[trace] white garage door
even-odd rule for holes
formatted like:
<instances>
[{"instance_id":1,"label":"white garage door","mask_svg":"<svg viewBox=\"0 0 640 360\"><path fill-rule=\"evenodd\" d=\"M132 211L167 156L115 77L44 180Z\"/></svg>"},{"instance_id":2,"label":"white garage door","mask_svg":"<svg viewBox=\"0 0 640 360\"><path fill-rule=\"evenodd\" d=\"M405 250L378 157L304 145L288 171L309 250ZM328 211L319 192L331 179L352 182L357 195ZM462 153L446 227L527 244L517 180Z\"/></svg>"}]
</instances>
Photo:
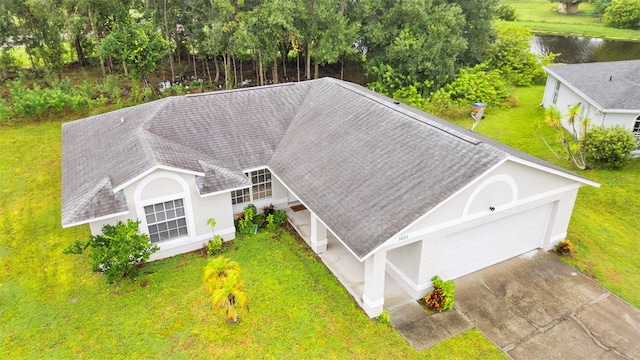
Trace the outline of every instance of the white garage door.
<instances>
[{"instance_id":1,"label":"white garage door","mask_svg":"<svg viewBox=\"0 0 640 360\"><path fill-rule=\"evenodd\" d=\"M534 249L541 247L550 218L551 204L529 210L472 228L461 232L448 235L438 247L442 252L442 256L437 267L437 274L444 279L454 279L519 255Z\"/></svg>"}]
</instances>

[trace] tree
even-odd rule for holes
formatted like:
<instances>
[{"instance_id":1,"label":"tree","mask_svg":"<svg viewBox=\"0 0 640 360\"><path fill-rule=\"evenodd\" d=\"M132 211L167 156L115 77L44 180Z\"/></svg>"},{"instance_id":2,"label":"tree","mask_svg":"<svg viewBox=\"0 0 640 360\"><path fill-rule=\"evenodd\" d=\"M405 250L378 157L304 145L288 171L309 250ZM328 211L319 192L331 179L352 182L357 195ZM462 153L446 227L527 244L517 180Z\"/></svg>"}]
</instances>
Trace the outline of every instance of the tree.
<instances>
[{"instance_id":1,"label":"tree","mask_svg":"<svg viewBox=\"0 0 640 360\"><path fill-rule=\"evenodd\" d=\"M558 12L565 14L574 14L578 12L578 9L579 3L584 2L584 0L560 0L559 3L558 8ZM549 1L554 3L559 2L556 0L551 0Z\"/></svg>"},{"instance_id":2,"label":"tree","mask_svg":"<svg viewBox=\"0 0 640 360\"><path fill-rule=\"evenodd\" d=\"M319 65L336 62L343 56L353 50L357 37L358 24L349 20L346 13L348 2L343 0L314 0L307 2L305 14L299 18L301 23L297 27L301 31L305 45L305 77L310 78L318 78ZM314 65L314 72L312 77L311 70L311 63L313 59Z\"/></svg>"},{"instance_id":3,"label":"tree","mask_svg":"<svg viewBox=\"0 0 640 360\"><path fill-rule=\"evenodd\" d=\"M126 25L117 24L115 30L103 39L100 50L100 55L103 60L108 56L112 56L121 62L124 68L125 73L131 78L133 85L133 96L135 100L139 97L142 84L152 72L161 66L161 59L165 58L171 50L171 45L161 34L156 28L152 22L144 20L136 21L131 17Z\"/></svg>"},{"instance_id":4,"label":"tree","mask_svg":"<svg viewBox=\"0 0 640 360\"><path fill-rule=\"evenodd\" d=\"M497 34L497 38L493 44L487 49L487 58L486 63L489 69L496 69L501 71L505 79L512 84L528 86L532 84L541 83L546 80L546 75L541 66L552 61L555 55L550 55L546 57L540 58L530 51L530 41L533 39L533 35L529 29L515 23L498 20L495 24Z\"/></svg>"},{"instance_id":5,"label":"tree","mask_svg":"<svg viewBox=\"0 0 640 360\"><path fill-rule=\"evenodd\" d=\"M606 10L611 4L611 0L595 0L594 2L593 15L597 15L600 19L603 16Z\"/></svg>"},{"instance_id":6,"label":"tree","mask_svg":"<svg viewBox=\"0 0 640 360\"><path fill-rule=\"evenodd\" d=\"M187 15L190 20L186 25L186 30L190 44L196 51L206 56L213 56L216 69L215 82L219 76L219 65L217 57L221 55L222 59L224 80L226 89L230 89L237 80L232 71L232 67L235 62L234 57L241 52L254 50L256 41L252 33L248 31L245 15L244 1L218 0L188 0Z\"/></svg>"},{"instance_id":7,"label":"tree","mask_svg":"<svg viewBox=\"0 0 640 360\"><path fill-rule=\"evenodd\" d=\"M203 283L207 291L211 294L212 308L215 310L227 309L227 319L237 323L238 316L237 307L246 307L249 299L244 289L244 281L241 280L241 270L238 264L227 258L222 257L218 257L209 261L204 270Z\"/></svg>"},{"instance_id":8,"label":"tree","mask_svg":"<svg viewBox=\"0 0 640 360\"><path fill-rule=\"evenodd\" d=\"M60 76L66 51L63 45L63 29L65 17L64 11L55 2L44 0L33 0L29 1L15 0L8 0L3 4L5 28L13 29L13 34L11 34L12 44L16 46L24 46L31 63L33 69L36 70L39 62L43 62L44 66L54 71ZM7 21L13 23L8 25Z\"/></svg>"},{"instance_id":9,"label":"tree","mask_svg":"<svg viewBox=\"0 0 640 360\"><path fill-rule=\"evenodd\" d=\"M411 0L399 2L388 0L362 0L356 10L362 22L359 45L366 55L367 73L373 66L388 65L404 76L418 82L430 81L436 89L453 80L459 67L457 59L467 49L467 42L463 35L465 20L462 10L458 4L446 4L430 0ZM376 80L368 76L371 81ZM408 83L403 86L414 85Z\"/></svg>"},{"instance_id":10,"label":"tree","mask_svg":"<svg viewBox=\"0 0 640 360\"><path fill-rule=\"evenodd\" d=\"M494 15L495 18L498 19L506 21L516 21L518 17L516 11L516 10L512 5L508 4L501 3L497 5Z\"/></svg>"},{"instance_id":11,"label":"tree","mask_svg":"<svg viewBox=\"0 0 640 360\"><path fill-rule=\"evenodd\" d=\"M486 51L494 40L496 36L493 24L493 15L496 11L498 1L478 0L446 0L451 4L456 4L461 8L463 16L465 17L464 26L462 30L462 36L467 40L467 47L459 56L457 60L463 67L472 67L484 61L486 57Z\"/></svg>"}]
</instances>

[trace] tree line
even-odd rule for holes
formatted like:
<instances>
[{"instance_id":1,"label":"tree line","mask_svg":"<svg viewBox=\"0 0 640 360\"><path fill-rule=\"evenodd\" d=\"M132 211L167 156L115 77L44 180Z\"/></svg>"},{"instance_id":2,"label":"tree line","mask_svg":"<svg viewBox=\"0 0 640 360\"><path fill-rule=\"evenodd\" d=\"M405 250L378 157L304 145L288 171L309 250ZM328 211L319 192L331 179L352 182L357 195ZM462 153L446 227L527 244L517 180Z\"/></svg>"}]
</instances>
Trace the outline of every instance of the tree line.
<instances>
[{"instance_id":1,"label":"tree line","mask_svg":"<svg viewBox=\"0 0 640 360\"><path fill-rule=\"evenodd\" d=\"M496 8L496 0L404 0L149 0L5 0L0 3L0 66L7 68L15 63L11 49L23 48L34 70L44 68L59 75L73 54L74 61L83 66L91 63L100 67L103 74L123 73L139 84L160 67L167 67L173 80L186 69L178 69L177 64L188 64L188 70L199 77L222 82L227 89L241 81L242 63L254 63L256 84L263 84L269 80L276 83L284 79L318 78L318 66L337 64L366 58L365 66L369 69L385 64L418 81L431 80L437 87L451 81L458 69L479 64L486 58L488 49L495 37L492 21Z\"/></svg>"}]
</instances>

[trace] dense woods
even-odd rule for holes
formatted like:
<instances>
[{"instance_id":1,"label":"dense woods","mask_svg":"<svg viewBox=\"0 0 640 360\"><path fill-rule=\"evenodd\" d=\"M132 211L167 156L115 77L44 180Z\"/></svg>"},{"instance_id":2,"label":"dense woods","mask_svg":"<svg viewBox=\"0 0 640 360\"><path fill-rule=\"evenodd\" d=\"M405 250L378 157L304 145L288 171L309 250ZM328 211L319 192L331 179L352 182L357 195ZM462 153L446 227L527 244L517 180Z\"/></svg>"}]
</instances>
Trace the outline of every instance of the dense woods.
<instances>
[{"instance_id":1,"label":"dense woods","mask_svg":"<svg viewBox=\"0 0 640 360\"><path fill-rule=\"evenodd\" d=\"M368 66L390 65L418 81L430 80L440 85L451 79L460 66L473 66L484 60L488 46L494 37L492 18L496 2L484 0L411 0L399 2L390 0L127 0L118 1L95 0L7 0L0 3L0 41L2 45L0 66L5 73L15 65L16 49L23 49L33 70L47 70L59 75L66 64L73 61L82 66L90 64L100 67L103 75L123 73L136 82L142 82L157 69L166 67L173 80L187 74L229 87L237 85L244 80L240 67L251 62L257 84L318 77L319 66L357 62L366 57Z\"/></svg>"},{"instance_id":2,"label":"dense woods","mask_svg":"<svg viewBox=\"0 0 640 360\"><path fill-rule=\"evenodd\" d=\"M0 98L0 124L14 117L36 117L66 110L80 111L115 103L138 102L187 91L232 88L317 78L323 70L334 76L363 83L384 94L440 115L477 101L501 105L508 97L507 86L526 85L544 80L539 59L528 51L531 33L522 27L498 19L495 0L359 0L124 0L116 2L105 0L5 0L0 5L0 80L10 80L4 98ZM80 84L66 80L70 67L96 70L90 81ZM28 83L22 70L26 66L30 67L29 75L47 79L34 84ZM159 89L168 87L172 90L162 94Z\"/></svg>"}]
</instances>

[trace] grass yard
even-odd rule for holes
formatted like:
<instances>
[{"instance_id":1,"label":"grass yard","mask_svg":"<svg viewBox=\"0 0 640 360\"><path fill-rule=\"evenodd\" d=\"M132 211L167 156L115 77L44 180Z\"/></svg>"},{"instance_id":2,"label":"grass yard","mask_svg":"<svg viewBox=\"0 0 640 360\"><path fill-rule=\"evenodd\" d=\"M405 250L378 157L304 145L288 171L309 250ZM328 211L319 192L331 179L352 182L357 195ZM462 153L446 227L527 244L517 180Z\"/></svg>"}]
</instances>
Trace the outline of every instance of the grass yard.
<instances>
[{"instance_id":1,"label":"grass yard","mask_svg":"<svg viewBox=\"0 0 640 360\"><path fill-rule=\"evenodd\" d=\"M544 86L515 89L520 105L514 108L500 109L487 108L486 116L476 128L477 132L556 164L601 184L601 188L585 187L581 188L574 210L567 237L576 245L574 257L563 259L636 307L640 307L640 248L637 243L640 238L640 229L637 218L640 207L640 159L633 160L622 170L613 171L599 170L578 170L567 160L557 158L546 148L533 126L536 121L542 118L544 110L538 105L541 101L544 90ZM472 126L471 116L453 121L467 128ZM548 141L553 141L554 137L551 132L545 132Z\"/></svg>"},{"instance_id":2,"label":"grass yard","mask_svg":"<svg viewBox=\"0 0 640 360\"><path fill-rule=\"evenodd\" d=\"M529 28L536 33L542 33L562 35L571 35L640 41L640 31L635 30L611 28L604 25L600 18L592 15L593 8L593 4L585 2L579 4L579 10L577 14L562 14L557 12L558 3L552 3L547 0L500 0L503 3L511 5L515 8L518 15L517 22Z\"/></svg>"},{"instance_id":3,"label":"grass yard","mask_svg":"<svg viewBox=\"0 0 640 360\"><path fill-rule=\"evenodd\" d=\"M109 286L100 275L92 274L86 255L65 255L61 252L76 239L85 239L89 234L87 225L63 230L60 226L60 172L61 138L59 122L44 122L0 129L0 305L0 359L67 358L177 359L186 358L412 358L503 359L507 357L478 331L473 329L423 352L415 352L396 331L369 319L345 290L306 246L287 233L276 236L266 232L236 240L226 254L241 265L250 298L250 313L242 312L240 324L228 326L223 315L211 312L207 293L200 282L206 259L196 254L189 254L151 263L143 269L144 274L134 281L126 280Z\"/></svg>"}]
</instances>

